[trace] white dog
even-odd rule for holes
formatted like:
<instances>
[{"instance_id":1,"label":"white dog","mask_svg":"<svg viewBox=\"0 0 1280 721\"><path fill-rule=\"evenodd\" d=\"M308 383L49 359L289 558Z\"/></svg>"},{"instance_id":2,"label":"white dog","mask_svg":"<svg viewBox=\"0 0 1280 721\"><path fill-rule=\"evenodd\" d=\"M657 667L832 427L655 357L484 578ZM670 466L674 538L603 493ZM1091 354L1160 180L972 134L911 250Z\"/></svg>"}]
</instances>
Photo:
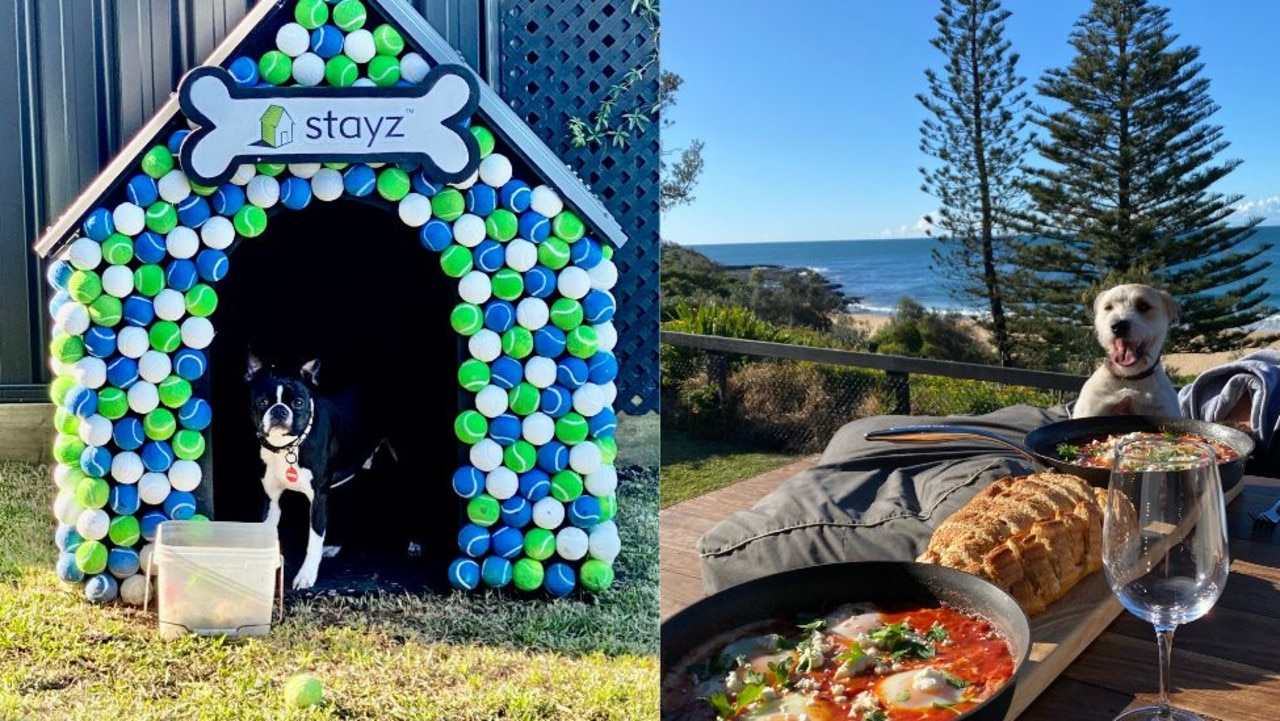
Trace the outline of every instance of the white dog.
<instances>
[{"instance_id":1,"label":"white dog","mask_svg":"<svg viewBox=\"0 0 1280 721\"><path fill-rule=\"evenodd\" d=\"M1145 285L1129 284L1114 287L1100 294L1094 302L1095 328L1098 340L1107 353L1106 359L1084 385L1073 411L1073 417L1130 414L1168 416L1180 416L1177 394L1160 363L1160 352L1170 326L1178 321L1179 309L1176 300L1168 293Z\"/></svg>"}]
</instances>

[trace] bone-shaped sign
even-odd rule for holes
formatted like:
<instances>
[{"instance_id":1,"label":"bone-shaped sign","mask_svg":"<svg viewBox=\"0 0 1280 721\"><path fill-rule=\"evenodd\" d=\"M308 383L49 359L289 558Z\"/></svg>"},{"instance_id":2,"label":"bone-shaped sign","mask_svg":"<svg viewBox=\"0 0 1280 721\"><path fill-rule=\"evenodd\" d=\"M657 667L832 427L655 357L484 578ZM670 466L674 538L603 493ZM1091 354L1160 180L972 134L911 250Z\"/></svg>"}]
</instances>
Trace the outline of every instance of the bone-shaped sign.
<instances>
[{"instance_id":1,"label":"bone-shaped sign","mask_svg":"<svg viewBox=\"0 0 1280 721\"><path fill-rule=\"evenodd\" d=\"M478 143L464 124L477 108L479 97L477 81L467 68L455 65L441 65L432 69L420 85L364 88L302 87L239 88L230 73L220 67L198 67L185 76L179 88L179 101L185 116L199 126L184 139L180 155L183 169L196 183L215 185L228 181L239 164L261 162L389 162L421 165L433 179L443 182L461 182L475 172L480 161Z\"/></svg>"}]
</instances>

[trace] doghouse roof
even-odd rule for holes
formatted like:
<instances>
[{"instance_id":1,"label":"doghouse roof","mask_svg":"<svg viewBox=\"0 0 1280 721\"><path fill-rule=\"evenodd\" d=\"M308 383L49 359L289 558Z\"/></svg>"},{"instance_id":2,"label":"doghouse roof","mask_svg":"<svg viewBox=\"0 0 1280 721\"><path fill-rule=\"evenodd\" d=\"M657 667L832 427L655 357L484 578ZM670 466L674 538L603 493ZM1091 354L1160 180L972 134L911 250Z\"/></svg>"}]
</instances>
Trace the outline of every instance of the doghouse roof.
<instances>
[{"instance_id":1,"label":"doghouse roof","mask_svg":"<svg viewBox=\"0 0 1280 721\"><path fill-rule=\"evenodd\" d=\"M616 247L626 243L626 233L599 200L563 162L499 96L491 87L477 76L480 95L477 113L491 131L502 140L509 151L518 157L545 182L557 189L566 204L606 241ZM87 215L132 174L146 151L166 136L167 130L182 113L176 91L41 236L32 247L42 257L47 257L72 239ZM401 33L406 42L434 64L457 64L474 74L461 57L419 13L394 0L364 0L365 4L375 10ZM264 25L287 4L270 0L260 0L203 63L207 66L221 66L253 43L255 34L264 32Z\"/></svg>"}]
</instances>

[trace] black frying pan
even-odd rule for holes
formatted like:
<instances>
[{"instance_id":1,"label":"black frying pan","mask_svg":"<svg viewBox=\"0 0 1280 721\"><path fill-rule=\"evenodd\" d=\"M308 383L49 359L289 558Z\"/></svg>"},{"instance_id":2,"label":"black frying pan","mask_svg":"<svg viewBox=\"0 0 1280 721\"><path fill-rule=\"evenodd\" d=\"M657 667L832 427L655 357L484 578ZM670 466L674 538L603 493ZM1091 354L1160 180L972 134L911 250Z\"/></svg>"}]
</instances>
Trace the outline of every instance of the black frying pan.
<instances>
[{"instance_id":1,"label":"black frying pan","mask_svg":"<svg viewBox=\"0 0 1280 721\"><path fill-rule=\"evenodd\" d=\"M1245 464L1255 447L1253 438L1242 431L1216 423L1182 418L1132 415L1119 415L1071 419L1047 424L1029 432L1022 444L986 429L947 425L900 426L866 433L865 439L907 443L934 443L943 441L979 438L999 443L1020 452L1037 464L1078 476L1095 486L1106 487L1110 470L1069 463L1058 456L1057 447L1064 443L1075 445L1094 438L1137 431L1154 432L1189 433L1226 444L1238 454L1237 460L1217 464L1224 491L1230 488L1244 475Z\"/></svg>"},{"instance_id":2,"label":"black frying pan","mask_svg":"<svg viewBox=\"0 0 1280 721\"><path fill-rule=\"evenodd\" d=\"M824 613L844 603L912 604L935 605L940 602L989 620L1009 642L1015 663L1014 675L1003 688L979 706L955 717L956 721L1002 721L1010 705L1017 677L1027 660L1031 644L1029 624L1025 613L1009 595L981 578L950 568L930 564L901 562L847 562L808 567L765 576L721 591L698 601L667 619L661 626L661 659L663 678L662 721L705 718L705 701L686 698L680 693L682 662L696 662L700 647L730 631L763 621Z\"/></svg>"}]
</instances>

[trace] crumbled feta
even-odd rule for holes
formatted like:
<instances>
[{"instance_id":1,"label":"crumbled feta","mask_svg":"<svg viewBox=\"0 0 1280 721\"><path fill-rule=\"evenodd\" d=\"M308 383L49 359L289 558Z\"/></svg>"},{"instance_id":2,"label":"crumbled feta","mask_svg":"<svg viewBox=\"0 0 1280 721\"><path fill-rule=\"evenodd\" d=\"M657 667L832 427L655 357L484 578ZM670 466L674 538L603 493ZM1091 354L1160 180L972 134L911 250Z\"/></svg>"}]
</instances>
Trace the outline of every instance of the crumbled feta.
<instances>
[{"instance_id":1,"label":"crumbled feta","mask_svg":"<svg viewBox=\"0 0 1280 721\"><path fill-rule=\"evenodd\" d=\"M861 633L855 638L855 642L865 651L871 652L878 651L883 649L881 642L865 633Z\"/></svg>"},{"instance_id":2,"label":"crumbled feta","mask_svg":"<svg viewBox=\"0 0 1280 721\"><path fill-rule=\"evenodd\" d=\"M730 694L735 694L741 691L745 685L741 675L737 669L735 669L727 674L724 681L725 690Z\"/></svg>"},{"instance_id":3,"label":"crumbled feta","mask_svg":"<svg viewBox=\"0 0 1280 721\"><path fill-rule=\"evenodd\" d=\"M874 660L871 656L863 655L853 660L845 661L835 673L835 678L846 678L855 676L863 673L874 664Z\"/></svg>"},{"instance_id":4,"label":"crumbled feta","mask_svg":"<svg viewBox=\"0 0 1280 721\"><path fill-rule=\"evenodd\" d=\"M880 709L880 705L879 701L871 691L863 691L855 697L851 709L851 713L867 714Z\"/></svg>"},{"instance_id":5,"label":"crumbled feta","mask_svg":"<svg viewBox=\"0 0 1280 721\"><path fill-rule=\"evenodd\" d=\"M912 688L917 691L928 692L940 689L945 688L948 682L945 674L931 667L926 667L918 672L915 676L912 682Z\"/></svg>"},{"instance_id":6,"label":"crumbled feta","mask_svg":"<svg viewBox=\"0 0 1280 721\"><path fill-rule=\"evenodd\" d=\"M834 684L830 687L830 691L833 695L840 696L844 695L846 688L843 684Z\"/></svg>"},{"instance_id":7,"label":"crumbled feta","mask_svg":"<svg viewBox=\"0 0 1280 721\"><path fill-rule=\"evenodd\" d=\"M820 682L811 677L805 677L798 680L794 685L797 690L803 692L817 692L820 688Z\"/></svg>"},{"instance_id":8,"label":"crumbled feta","mask_svg":"<svg viewBox=\"0 0 1280 721\"><path fill-rule=\"evenodd\" d=\"M759 698L762 701L769 701L775 699L778 695L775 689L770 686L765 686L761 691Z\"/></svg>"}]
</instances>

